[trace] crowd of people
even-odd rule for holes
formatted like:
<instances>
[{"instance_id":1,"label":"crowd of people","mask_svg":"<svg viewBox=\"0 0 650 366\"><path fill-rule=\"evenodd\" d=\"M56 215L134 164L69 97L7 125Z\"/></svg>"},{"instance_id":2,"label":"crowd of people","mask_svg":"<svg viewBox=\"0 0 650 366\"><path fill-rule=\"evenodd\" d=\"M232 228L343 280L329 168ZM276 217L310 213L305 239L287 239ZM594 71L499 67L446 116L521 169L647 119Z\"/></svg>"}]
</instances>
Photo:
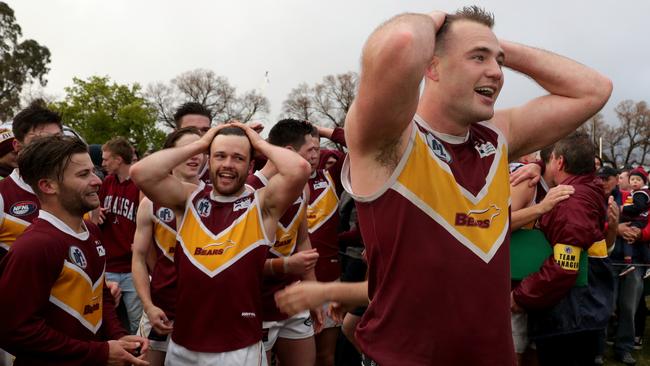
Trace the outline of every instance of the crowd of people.
<instances>
[{"instance_id":1,"label":"crowd of people","mask_svg":"<svg viewBox=\"0 0 650 366\"><path fill-rule=\"evenodd\" d=\"M492 30L494 17L479 7L466 7L454 13L401 14L380 25L369 37L362 51L359 89L343 128L323 128L295 119L279 120L262 139L262 124L214 121L210 110L197 102L184 103L174 113L177 128L168 135L162 149L140 159L127 136L113 138L93 150L77 137L61 136L64 118L42 105L32 104L14 116L12 130L0 131L0 302L0 364L29 365L322 365L601 365L607 338L613 341L616 359L634 365L633 348L640 345L645 309L642 280L650 275L647 174L641 167L622 171L606 166L596 170L595 149L589 136L574 131L608 102L612 82L593 69L557 54L496 38ZM548 92L518 107L495 111L494 104L504 83L503 66L525 74ZM321 137L342 146L340 150L321 150Z\"/></svg>"}]
</instances>

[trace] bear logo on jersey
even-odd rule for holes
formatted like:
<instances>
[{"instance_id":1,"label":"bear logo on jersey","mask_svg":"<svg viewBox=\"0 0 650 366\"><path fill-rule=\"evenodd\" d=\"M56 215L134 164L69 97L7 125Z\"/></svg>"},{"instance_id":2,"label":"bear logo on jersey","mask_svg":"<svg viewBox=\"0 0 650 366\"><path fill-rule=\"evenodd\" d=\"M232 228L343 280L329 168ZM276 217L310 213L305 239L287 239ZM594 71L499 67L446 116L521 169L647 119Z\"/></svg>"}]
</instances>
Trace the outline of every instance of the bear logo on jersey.
<instances>
[{"instance_id":1,"label":"bear logo on jersey","mask_svg":"<svg viewBox=\"0 0 650 366\"><path fill-rule=\"evenodd\" d=\"M455 225L460 226L466 226L484 228L489 228L493 219L500 214L501 209L494 204L491 204L487 209L477 210L471 210L466 213L456 213Z\"/></svg>"},{"instance_id":2,"label":"bear logo on jersey","mask_svg":"<svg viewBox=\"0 0 650 366\"><path fill-rule=\"evenodd\" d=\"M198 201L196 205L196 209L200 216L203 217L207 217L210 215L212 206L211 202L207 199L203 198L199 200Z\"/></svg>"},{"instance_id":3,"label":"bear logo on jersey","mask_svg":"<svg viewBox=\"0 0 650 366\"><path fill-rule=\"evenodd\" d=\"M38 206L35 202L29 201L20 201L12 205L10 209L10 213L15 216L25 216L30 214L36 211Z\"/></svg>"},{"instance_id":4,"label":"bear logo on jersey","mask_svg":"<svg viewBox=\"0 0 650 366\"><path fill-rule=\"evenodd\" d=\"M451 155L447 151L442 143L437 140L431 133L427 132L426 137L427 144L433 153L439 158L444 161L448 164L450 164L452 160Z\"/></svg>"},{"instance_id":5,"label":"bear logo on jersey","mask_svg":"<svg viewBox=\"0 0 650 366\"><path fill-rule=\"evenodd\" d=\"M155 215L162 221L166 223L170 223L174 218L174 214L172 210L168 208L164 207L160 207Z\"/></svg>"},{"instance_id":6,"label":"bear logo on jersey","mask_svg":"<svg viewBox=\"0 0 650 366\"><path fill-rule=\"evenodd\" d=\"M70 246L69 251L69 258L72 263L83 269L87 268L87 261L84 254L81 249L75 246Z\"/></svg>"},{"instance_id":7,"label":"bear logo on jersey","mask_svg":"<svg viewBox=\"0 0 650 366\"><path fill-rule=\"evenodd\" d=\"M229 239L224 242L220 242L209 244L201 248L201 247L196 248L194 254L195 256L199 255L206 256L217 255L221 255L225 253L229 249L236 246L235 242Z\"/></svg>"}]
</instances>

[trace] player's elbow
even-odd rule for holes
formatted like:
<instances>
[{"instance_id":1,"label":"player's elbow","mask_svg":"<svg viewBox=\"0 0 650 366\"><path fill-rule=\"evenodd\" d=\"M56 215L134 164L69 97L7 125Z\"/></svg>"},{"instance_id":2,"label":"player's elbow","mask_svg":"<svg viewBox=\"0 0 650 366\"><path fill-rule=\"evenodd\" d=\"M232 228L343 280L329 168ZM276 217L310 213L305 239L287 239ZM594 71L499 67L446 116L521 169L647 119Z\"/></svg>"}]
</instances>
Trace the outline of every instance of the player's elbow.
<instances>
[{"instance_id":1,"label":"player's elbow","mask_svg":"<svg viewBox=\"0 0 650 366\"><path fill-rule=\"evenodd\" d=\"M587 98L590 110L594 112L592 113L594 114L601 110L610 98L613 88L613 82L607 77L598 73L594 78L593 82L589 90L588 98Z\"/></svg>"}]
</instances>

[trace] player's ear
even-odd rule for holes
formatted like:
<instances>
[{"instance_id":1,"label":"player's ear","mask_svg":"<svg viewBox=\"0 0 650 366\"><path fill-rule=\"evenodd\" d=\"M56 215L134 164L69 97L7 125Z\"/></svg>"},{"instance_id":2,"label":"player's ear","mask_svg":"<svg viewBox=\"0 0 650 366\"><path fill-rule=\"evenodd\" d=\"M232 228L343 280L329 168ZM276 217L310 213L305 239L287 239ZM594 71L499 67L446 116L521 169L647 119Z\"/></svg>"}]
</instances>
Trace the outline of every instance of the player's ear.
<instances>
[{"instance_id":1,"label":"player's ear","mask_svg":"<svg viewBox=\"0 0 650 366\"><path fill-rule=\"evenodd\" d=\"M434 56L430 63L427 67L425 71L425 77L428 79L435 81L439 81L439 72L438 74L439 68L440 60L438 56Z\"/></svg>"},{"instance_id":2,"label":"player's ear","mask_svg":"<svg viewBox=\"0 0 650 366\"><path fill-rule=\"evenodd\" d=\"M44 178L45 179L41 179L37 182L37 186L39 190L45 194L56 194L58 191L58 183L52 179L48 179Z\"/></svg>"}]
</instances>

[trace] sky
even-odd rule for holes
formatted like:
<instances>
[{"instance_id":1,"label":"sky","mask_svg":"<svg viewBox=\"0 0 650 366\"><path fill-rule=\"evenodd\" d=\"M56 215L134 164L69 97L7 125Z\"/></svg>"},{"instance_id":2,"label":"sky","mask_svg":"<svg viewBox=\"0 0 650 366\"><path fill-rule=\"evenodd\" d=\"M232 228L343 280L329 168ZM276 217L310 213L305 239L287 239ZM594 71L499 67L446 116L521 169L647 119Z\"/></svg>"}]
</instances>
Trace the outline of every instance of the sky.
<instances>
[{"instance_id":1,"label":"sky","mask_svg":"<svg viewBox=\"0 0 650 366\"><path fill-rule=\"evenodd\" d=\"M359 70L361 49L366 39L377 26L394 15L405 12L453 11L471 3L455 1L377 0L342 1L338 0L319 1L277 0L272 1L154 0L4 0L13 8L24 38L31 38L48 47L53 55L45 93L62 98L73 77L86 78L93 75L107 75L119 83L139 83L144 86L152 82L168 82L180 73L199 68L209 69L227 78L239 92L263 87L265 72L269 71L269 83L263 89L271 104L271 111L265 119L267 123L275 121L281 112L282 103L291 90L303 82L313 85L327 75ZM475 3L494 13L496 21L494 30L498 37L553 51L592 67L614 80L614 91L603 112L608 122L615 121L614 107L625 98L639 101L650 97L650 44L647 26L650 0L605 1L601 0L494 1ZM508 70L505 75L505 85L497 103L497 108L515 107L545 92L526 77Z\"/></svg>"}]
</instances>

